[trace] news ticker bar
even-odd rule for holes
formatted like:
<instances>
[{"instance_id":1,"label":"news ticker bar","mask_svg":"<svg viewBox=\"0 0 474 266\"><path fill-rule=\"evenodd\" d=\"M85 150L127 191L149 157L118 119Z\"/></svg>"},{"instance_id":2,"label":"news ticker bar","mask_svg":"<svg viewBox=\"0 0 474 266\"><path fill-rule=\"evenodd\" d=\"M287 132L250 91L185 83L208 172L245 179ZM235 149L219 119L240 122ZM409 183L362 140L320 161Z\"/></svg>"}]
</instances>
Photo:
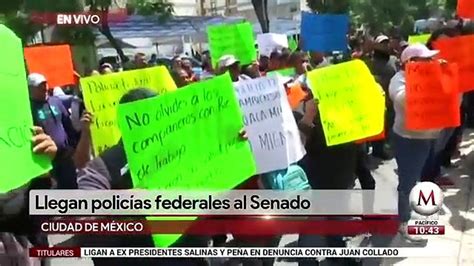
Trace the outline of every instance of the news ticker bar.
<instances>
[{"instance_id":1,"label":"news ticker bar","mask_svg":"<svg viewBox=\"0 0 474 266\"><path fill-rule=\"evenodd\" d=\"M93 234L102 235L165 234L174 234L203 235L210 236L218 234L226 234L256 236L263 236L289 234L345 235L355 235L367 233L382 235L396 235L400 223L393 217L387 217L383 219L343 220L321 220L305 219L297 220L293 217L289 218L274 218L268 217L265 219L246 218L242 219L221 219L175 220L132 221L102 220L90 221L82 220L63 220L43 222L39 225L42 232L50 234Z\"/></svg>"},{"instance_id":2,"label":"news ticker bar","mask_svg":"<svg viewBox=\"0 0 474 266\"><path fill-rule=\"evenodd\" d=\"M252 190L209 191L135 190L31 190L30 194L30 215L114 215L118 216L145 215L181 215L185 216L202 215L286 215L397 215L397 198L396 191L388 190L320 190L298 191Z\"/></svg>"},{"instance_id":3,"label":"news ticker bar","mask_svg":"<svg viewBox=\"0 0 474 266\"><path fill-rule=\"evenodd\" d=\"M90 248L84 247L62 248L48 247L50 248L30 248L29 253L30 257L70 257L93 258L273 258L277 257L282 258L310 258L320 257L335 258L341 258L346 257L357 258L376 257L380 258L401 257L448 257L457 256L456 250L452 249L430 248L328 248L259 248L131 248L127 247L119 248Z\"/></svg>"}]
</instances>

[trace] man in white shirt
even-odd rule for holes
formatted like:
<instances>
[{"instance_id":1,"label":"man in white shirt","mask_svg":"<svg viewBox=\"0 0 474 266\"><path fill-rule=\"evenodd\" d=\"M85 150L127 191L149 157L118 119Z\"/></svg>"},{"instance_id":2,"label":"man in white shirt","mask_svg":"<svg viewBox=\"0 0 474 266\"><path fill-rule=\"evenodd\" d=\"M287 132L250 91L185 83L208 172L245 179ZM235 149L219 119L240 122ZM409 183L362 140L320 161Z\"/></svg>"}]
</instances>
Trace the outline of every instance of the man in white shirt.
<instances>
[{"instance_id":1,"label":"man in white shirt","mask_svg":"<svg viewBox=\"0 0 474 266\"><path fill-rule=\"evenodd\" d=\"M410 219L411 210L409 203L409 196L410 192L415 185L420 180L424 164L428 158L430 150L434 144L439 134L440 130L428 130L416 131L408 130L405 125L406 115L406 98L405 67L408 62L423 61L431 61L439 51L433 50L429 50L424 44L415 44L407 47L401 55L402 69L390 80L389 91L390 97L394 104L395 116L395 121L393 127L393 138L395 158L398 166L399 185L398 186L398 212L401 223L399 231L406 240L413 241L425 241L422 239L407 234L407 223Z\"/></svg>"},{"instance_id":2,"label":"man in white shirt","mask_svg":"<svg viewBox=\"0 0 474 266\"><path fill-rule=\"evenodd\" d=\"M251 79L251 78L245 75L241 74L241 71L240 62L235 56L231 55L224 55L219 59L219 63L218 63L220 71L220 73L224 73L229 70L229 73L233 82L238 82L238 81Z\"/></svg>"}]
</instances>

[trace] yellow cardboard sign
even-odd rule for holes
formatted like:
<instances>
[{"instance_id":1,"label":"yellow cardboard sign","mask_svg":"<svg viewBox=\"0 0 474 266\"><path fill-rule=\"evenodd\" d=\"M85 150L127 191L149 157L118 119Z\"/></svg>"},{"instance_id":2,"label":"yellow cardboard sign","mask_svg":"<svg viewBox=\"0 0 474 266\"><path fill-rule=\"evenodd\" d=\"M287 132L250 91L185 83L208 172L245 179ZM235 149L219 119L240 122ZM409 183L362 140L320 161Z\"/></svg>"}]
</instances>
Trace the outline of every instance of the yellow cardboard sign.
<instances>
[{"instance_id":1,"label":"yellow cardboard sign","mask_svg":"<svg viewBox=\"0 0 474 266\"><path fill-rule=\"evenodd\" d=\"M359 60L354 60L349 62L323 68L317 69L307 73L309 83L315 97L319 100L318 107L326 141L327 145L330 146L346 143L376 135L382 132L384 125L385 97L383 92L380 87L376 82L365 63Z\"/></svg>"},{"instance_id":2,"label":"yellow cardboard sign","mask_svg":"<svg viewBox=\"0 0 474 266\"><path fill-rule=\"evenodd\" d=\"M413 44L419 43L426 44L431 35L429 34L425 34L421 35L415 35L409 36L408 42L410 45Z\"/></svg>"},{"instance_id":3,"label":"yellow cardboard sign","mask_svg":"<svg viewBox=\"0 0 474 266\"><path fill-rule=\"evenodd\" d=\"M109 147L114 145L120 140L121 136L117 123L117 106L122 96L130 90L138 88L148 88L160 94L169 91L173 91L177 88L171 76L166 67L162 66L147 68L84 78L80 78L80 82L84 98L86 109L94 115L94 120L91 126L92 138L95 154L99 154Z\"/></svg>"}]
</instances>

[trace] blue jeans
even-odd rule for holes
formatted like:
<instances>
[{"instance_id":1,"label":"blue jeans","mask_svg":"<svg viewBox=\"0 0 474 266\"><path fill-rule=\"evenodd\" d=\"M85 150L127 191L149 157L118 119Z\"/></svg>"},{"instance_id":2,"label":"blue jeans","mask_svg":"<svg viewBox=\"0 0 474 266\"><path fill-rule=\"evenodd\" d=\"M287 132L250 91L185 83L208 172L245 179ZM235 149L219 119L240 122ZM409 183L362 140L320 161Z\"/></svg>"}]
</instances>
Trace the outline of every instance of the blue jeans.
<instances>
[{"instance_id":1,"label":"blue jeans","mask_svg":"<svg viewBox=\"0 0 474 266\"><path fill-rule=\"evenodd\" d=\"M435 139L410 139L402 137L395 133L393 135L394 153L398 168L399 183L398 188L398 211L400 222L407 222L410 218L409 194L412 189L420 179L423 168L428 158L430 151L435 143Z\"/></svg>"},{"instance_id":2,"label":"blue jeans","mask_svg":"<svg viewBox=\"0 0 474 266\"><path fill-rule=\"evenodd\" d=\"M446 128L441 131L439 136L435 141L435 143L430 150L429 156L426 162L422 172L422 181L427 181L434 182L436 178L441 175L441 168L443 161L443 151L451 136L453 135L455 128Z\"/></svg>"}]
</instances>

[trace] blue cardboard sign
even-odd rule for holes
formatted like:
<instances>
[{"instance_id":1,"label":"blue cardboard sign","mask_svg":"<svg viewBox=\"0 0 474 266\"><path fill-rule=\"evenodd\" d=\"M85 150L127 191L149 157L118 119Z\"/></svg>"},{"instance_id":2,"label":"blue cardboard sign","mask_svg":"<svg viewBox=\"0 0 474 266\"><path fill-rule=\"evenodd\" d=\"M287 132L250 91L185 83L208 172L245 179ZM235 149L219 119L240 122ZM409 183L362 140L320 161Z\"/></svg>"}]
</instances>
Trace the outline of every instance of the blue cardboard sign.
<instances>
[{"instance_id":1,"label":"blue cardboard sign","mask_svg":"<svg viewBox=\"0 0 474 266\"><path fill-rule=\"evenodd\" d=\"M347 49L347 34L349 30L349 17L346 15L339 15L317 14L306 12L302 12L301 33L301 38L303 42L303 48L305 51L328 52L337 51L341 51L345 52Z\"/></svg>"}]
</instances>

